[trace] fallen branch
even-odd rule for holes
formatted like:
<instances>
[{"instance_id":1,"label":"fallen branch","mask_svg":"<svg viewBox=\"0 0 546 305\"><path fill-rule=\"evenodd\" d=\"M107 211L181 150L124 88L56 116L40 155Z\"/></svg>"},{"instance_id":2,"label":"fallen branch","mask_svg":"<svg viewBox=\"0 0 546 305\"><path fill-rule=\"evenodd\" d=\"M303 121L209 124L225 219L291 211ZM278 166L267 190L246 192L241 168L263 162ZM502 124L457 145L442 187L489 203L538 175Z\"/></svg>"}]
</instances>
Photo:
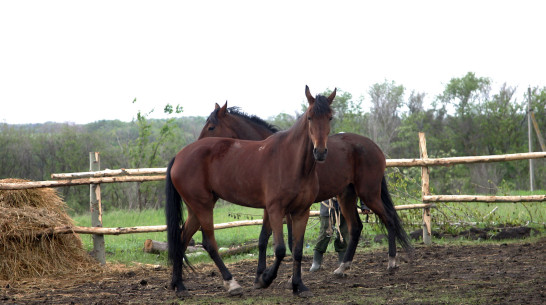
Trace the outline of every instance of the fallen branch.
<instances>
[{"instance_id":1,"label":"fallen branch","mask_svg":"<svg viewBox=\"0 0 546 305\"><path fill-rule=\"evenodd\" d=\"M156 241L149 239L147 239L144 243L143 251L147 253L156 254L163 252L168 251L168 245L166 242ZM235 247L224 250L220 248L219 254L223 257L249 252L257 248L258 246L258 242L248 244ZM204 251L203 247L195 247L189 246L185 252L190 253L200 251Z\"/></svg>"}]
</instances>

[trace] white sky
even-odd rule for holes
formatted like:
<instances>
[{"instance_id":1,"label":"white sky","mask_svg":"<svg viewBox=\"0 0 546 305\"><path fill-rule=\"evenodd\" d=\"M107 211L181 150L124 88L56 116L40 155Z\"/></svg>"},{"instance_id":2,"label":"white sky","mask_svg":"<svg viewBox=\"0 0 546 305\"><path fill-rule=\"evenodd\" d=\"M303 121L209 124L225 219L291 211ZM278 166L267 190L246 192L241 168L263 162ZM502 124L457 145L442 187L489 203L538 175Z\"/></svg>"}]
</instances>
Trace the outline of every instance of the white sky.
<instances>
[{"instance_id":1,"label":"white sky","mask_svg":"<svg viewBox=\"0 0 546 305\"><path fill-rule=\"evenodd\" d=\"M267 118L282 112L294 114L304 100L304 85L309 85L313 94L336 87L352 94L354 98L365 96L365 108L369 86L387 80L406 86L407 94L412 90L426 92L428 100L440 93L451 78L464 76L470 70L480 77L489 77L498 85L505 82L518 88L518 100L529 85L546 86L545 1L267 1L0 1L0 122L15 123L65 122L86 123L104 119L132 120L138 110L147 111L154 108L157 117L166 103L184 106L183 115L208 116L215 103L240 106L245 112Z\"/></svg>"}]
</instances>

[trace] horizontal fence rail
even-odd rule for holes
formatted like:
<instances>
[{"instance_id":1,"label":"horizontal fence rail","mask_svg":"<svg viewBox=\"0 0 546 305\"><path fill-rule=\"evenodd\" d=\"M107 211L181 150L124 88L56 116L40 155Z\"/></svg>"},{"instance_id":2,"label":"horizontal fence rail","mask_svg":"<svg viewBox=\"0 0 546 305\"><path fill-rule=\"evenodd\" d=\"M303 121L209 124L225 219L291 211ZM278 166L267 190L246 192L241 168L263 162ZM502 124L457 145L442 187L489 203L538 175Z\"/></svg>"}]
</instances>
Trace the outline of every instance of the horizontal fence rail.
<instances>
[{"instance_id":1,"label":"horizontal fence rail","mask_svg":"<svg viewBox=\"0 0 546 305\"><path fill-rule=\"evenodd\" d=\"M146 226L124 227L111 228L103 227L92 227L70 226L55 227L51 229L47 229L37 233L35 235L67 234L71 233L88 234L117 235L123 234L146 233L161 232L166 231L167 227L166 225L158 225L156 226ZM260 225L264 222L261 218L254 220L235 221L226 223L214 224L214 229L216 230L243 226ZM403 210L435 207L435 204L410 204L408 205L399 205L395 206L395 210ZM316 217L320 215L320 211L310 211L309 213L310 217ZM358 208L359 213L366 214L359 209Z\"/></svg>"},{"instance_id":2,"label":"horizontal fence rail","mask_svg":"<svg viewBox=\"0 0 546 305\"><path fill-rule=\"evenodd\" d=\"M85 185L107 183L134 182L160 181L165 179L165 175L160 176L126 176L110 177L88 178L83 178L63 180L49 181L32 181L26 182L4 183L0 183L0 190L16 190L40 188L55 187L70 186Z\"/></svg>"},{"instance_id":3,"label":"horizontal fence rail","mask_svg":"<svg viewBox=\"0 0 546 305\"><path fill-rule=\"evenodd\" d=\"M422 197L424 202L535 202L546 201L546 195L537 195L515 196L491 196L469 195L426 195Z\"/></svg>"},{"instance_id":4,"label":"horizontal fence rail","mask_svg":"<svg viewBox=\"0 0 546 305\"><path fill-rule=\"evenodd\" d=\"M405 167L428 166L449 166L459 164L500 162L520 160L535 159L546 158L546 152L533 152L531 153L522 153L498 155L474 156L453 157L443 158L412 159L387 159L386 161L387 167Z\"/></svg>"},{"instance_id":5,"label":"horizontal fence rail","mask_svg":"<svg viewBox=\"0 0 546 305\"><path fill-rule=\"evenodd\" d=\"M88 172L66 173L57 173L51 174L51 179L66 179L85 178L89 178L93 177L96 178L101 177L124 176L130 176L151 175L155 175L166 174L166 168L142 168L138 169L120 169L114 170L108 169L100 171L92 172L94 171Z\"/></svg>"}]
</instances>

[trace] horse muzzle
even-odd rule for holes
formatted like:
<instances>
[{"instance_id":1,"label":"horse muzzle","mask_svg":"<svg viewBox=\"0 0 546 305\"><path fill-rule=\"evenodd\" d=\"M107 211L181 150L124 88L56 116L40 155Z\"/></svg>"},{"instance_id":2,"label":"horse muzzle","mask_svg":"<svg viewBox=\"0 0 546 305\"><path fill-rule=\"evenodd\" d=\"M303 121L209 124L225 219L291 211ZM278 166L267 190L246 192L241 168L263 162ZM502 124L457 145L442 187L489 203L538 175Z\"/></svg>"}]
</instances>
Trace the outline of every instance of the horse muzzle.
<instances>
[{"instance_id":1,"label":"horse muzzle","mask_svg":"<svg viewBox=\"0 0 546 305\"><path fill-rule=\"evenodd\" d=\"M319 163L323 163L326 159L328 151L328 149L326 148L321 149L315 148L313 149L313 153L315 160Z\"/></svg>"}]
</instances>

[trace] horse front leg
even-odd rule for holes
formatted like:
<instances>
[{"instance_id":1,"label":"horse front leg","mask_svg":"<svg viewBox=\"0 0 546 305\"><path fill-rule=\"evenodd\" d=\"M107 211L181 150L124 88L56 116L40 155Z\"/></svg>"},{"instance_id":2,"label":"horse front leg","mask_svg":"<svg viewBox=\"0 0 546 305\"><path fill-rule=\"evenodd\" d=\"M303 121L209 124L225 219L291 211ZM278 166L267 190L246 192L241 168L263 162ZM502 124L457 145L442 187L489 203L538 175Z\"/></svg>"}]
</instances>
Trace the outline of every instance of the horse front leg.
<instances>
[{"instance_id":1,"label":"horse front leg","mask_svg":"<svg viewBox=\"0 0 546 305\"><path fill-rule=\"evenodd\" d=\"M309 208L303 212L291 215L292 220L293 238L294 243L292 252L293 256L293 265L292 288L294 294L300 297L310 297L313 295L309 289L304 284L302 278L301 266L305 231L307 224L309 216Z\"/></svg>"},{"instance_id":2,"label":"horse front leg","mask_svg":"<svg viewBox=\"0 0 546 305\"><path fill-rule=\"evenodd\" d=\"M270 286L272 282L277 276L278 270L286 254L286 248L283 237L283 221L284 213L279 212L278 210L270 211L268 210L270 225L273 232L274 239L275 253L275 260L272 266L266 269L257 280L255 284L255 288L266 288Z\"/></svg>"},{"instance_id":3,"label":"horse front leg","mask_svg":"<svg viewBox=\"0 0 546 305\"><path fill-rule=\"evenodd\" d=\"M259 238L258 248L259 250L258 264L256 276L254 284L255 288L263 288L260 283L260 279L262 275L266 269L266 259L268 240L272 233L271 228L267 211L264 210L263 222L261 232Z\"/></svg>"}]
</instances>

